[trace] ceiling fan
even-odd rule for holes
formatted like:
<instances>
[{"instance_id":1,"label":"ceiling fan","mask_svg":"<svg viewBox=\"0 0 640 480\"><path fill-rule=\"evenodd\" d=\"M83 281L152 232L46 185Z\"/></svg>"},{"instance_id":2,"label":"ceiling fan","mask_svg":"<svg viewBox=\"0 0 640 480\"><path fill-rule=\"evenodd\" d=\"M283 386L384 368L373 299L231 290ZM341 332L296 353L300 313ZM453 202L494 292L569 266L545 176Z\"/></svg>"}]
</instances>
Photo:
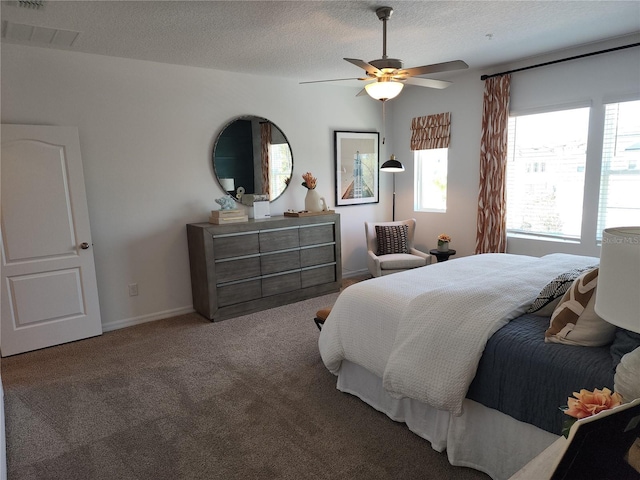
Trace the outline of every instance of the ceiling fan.
<instances>
[{"instance_id":1,"label":"ceiling fan","mask_svg":"<svg viewBox=\"0 0 640 480\"><path fill-rule=\"evenodd\" d=\"M351 80L362 80L370 82L365 87L357 96L368 94L373 98L384 102L397 96L402 89L405 83L425 87L441 89L448 87L452 82L423 78L417 78L422 75L468 68L467 64L463 61L459 60L410 68L404 69L402 60L394 58L388 58L386 52L387 23L393 12L393 7L381 7L376 10L377 18L383 22L383 55L381 59L374 60L367 62L358 59L346 58L343 59L365 70L367 76L360 78L350 78L301 82L301 84Z\"/></svg>"}]
</instances>

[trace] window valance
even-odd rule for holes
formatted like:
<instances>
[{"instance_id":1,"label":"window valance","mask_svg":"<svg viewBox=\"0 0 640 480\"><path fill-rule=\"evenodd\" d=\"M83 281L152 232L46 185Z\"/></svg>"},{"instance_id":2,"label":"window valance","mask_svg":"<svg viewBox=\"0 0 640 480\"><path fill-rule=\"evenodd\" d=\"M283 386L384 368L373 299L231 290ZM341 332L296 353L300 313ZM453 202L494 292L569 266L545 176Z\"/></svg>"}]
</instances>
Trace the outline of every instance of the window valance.
<instances>
[{"instance_id":1,"label":"window valance","mask_svg":"<svg viewBox=\"0 0 640 480\"><path fill-rule=\"evenodd\" d=\"M451 112L444 113L413 118L411 127L412 131L411 142L411 150L421 150L441 148L448 148L450 141L450 126Z\"/></svg>"}]
</instances>

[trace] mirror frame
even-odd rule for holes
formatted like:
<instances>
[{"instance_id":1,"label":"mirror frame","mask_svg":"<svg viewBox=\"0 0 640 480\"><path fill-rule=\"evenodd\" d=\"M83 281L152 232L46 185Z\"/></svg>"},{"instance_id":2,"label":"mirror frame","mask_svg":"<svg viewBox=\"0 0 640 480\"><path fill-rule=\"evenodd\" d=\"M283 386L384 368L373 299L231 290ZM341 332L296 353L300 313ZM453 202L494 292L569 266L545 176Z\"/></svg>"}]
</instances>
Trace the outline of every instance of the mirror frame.
<instances>
[{"instance_id":1,"label":"mirror frame","mask_svg":"<svg viewBox=\"0 0 640 480\"><path fill-rule=\"evenodd\" d=\"M267 118L255 115L243 115L230 119L219 131L214 142L211 155L211 159L214 175L219 186L223 192L228 193L222 184L221 179L216 168L216 151L221 138L225 131L233 124L238 121L245 120L257 120L261 122L267 122L277 129L285 140L289 149L291 160L291 169L289 179L292 179L294 164L294 158L292 148L287 136L279 126ZM268 199L270 203L278 199L288 189L290 182L290 180L280 194L276 197ZM242 203L239 199L238 202Z\"/></svg>"}]
</instances>

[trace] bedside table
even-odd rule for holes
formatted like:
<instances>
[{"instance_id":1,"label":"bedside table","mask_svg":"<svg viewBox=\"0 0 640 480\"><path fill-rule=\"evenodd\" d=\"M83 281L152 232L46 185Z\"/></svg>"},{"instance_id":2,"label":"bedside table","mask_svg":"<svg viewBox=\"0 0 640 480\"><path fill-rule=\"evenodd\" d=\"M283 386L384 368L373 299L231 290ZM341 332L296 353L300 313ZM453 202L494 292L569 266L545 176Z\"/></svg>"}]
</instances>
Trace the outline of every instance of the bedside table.
<instances>
[{"instance_id":1,"label":"bedside table","mask_svg":"<svg viewBox=\"0 0 640 480\"><path fill-rule=\"evenodd\" d=\"M450 249L446 251L440 251L437 249L432 249L428 252L432 255L436 256L438 262L443 262L448 260L450 256L454 255L456 254L456 250Z\"/></svg>"}]
</instances>

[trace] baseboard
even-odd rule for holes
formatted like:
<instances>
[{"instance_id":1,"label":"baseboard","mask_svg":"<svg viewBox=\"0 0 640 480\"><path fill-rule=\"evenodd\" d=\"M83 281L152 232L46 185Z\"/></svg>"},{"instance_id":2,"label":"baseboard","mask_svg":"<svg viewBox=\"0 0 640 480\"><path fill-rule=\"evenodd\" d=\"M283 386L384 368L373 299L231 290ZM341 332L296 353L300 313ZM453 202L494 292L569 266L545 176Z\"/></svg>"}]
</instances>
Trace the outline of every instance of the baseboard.
<instances>
[{"instance_id":1,"label":"baseboard","mask_svg":"<svg viewBox=\"0 0 640 480\"><path fill-rule=\"evenodd\" d=\"M102 328L103 332L106 332L154 321L185 314L191 313L195 311L192 306L187 307L183 307L145 315L140 316L127 319L123 319L105 323L102 324Z\"/></svg>"},{"instance_id":2,"label":"baseboard","mask_svg":"<svg viewBox=\"0 0 640 480\"><path fill-rule=\"evenodd\" d=\"M192 306L189 306L141 316L104 323L102 325L103 332L106 332L128 327L175 316L191 313L195 311ZM347 278L356 277L369 273L367 269L345 272L342 275L343 279Z\"/></svg>"},{"instance_id":3,"label":"baseboard","mask_svg":"<svg viewBox=\"0 0 640 480\"><path fill-rule=\"evenodd\" d=\"M342 278L348 278L357 277L369 273L369 271L366 267L365 269L354 271L345 272L344 270L342 273Z\"/></svg>"}]
</instances>

